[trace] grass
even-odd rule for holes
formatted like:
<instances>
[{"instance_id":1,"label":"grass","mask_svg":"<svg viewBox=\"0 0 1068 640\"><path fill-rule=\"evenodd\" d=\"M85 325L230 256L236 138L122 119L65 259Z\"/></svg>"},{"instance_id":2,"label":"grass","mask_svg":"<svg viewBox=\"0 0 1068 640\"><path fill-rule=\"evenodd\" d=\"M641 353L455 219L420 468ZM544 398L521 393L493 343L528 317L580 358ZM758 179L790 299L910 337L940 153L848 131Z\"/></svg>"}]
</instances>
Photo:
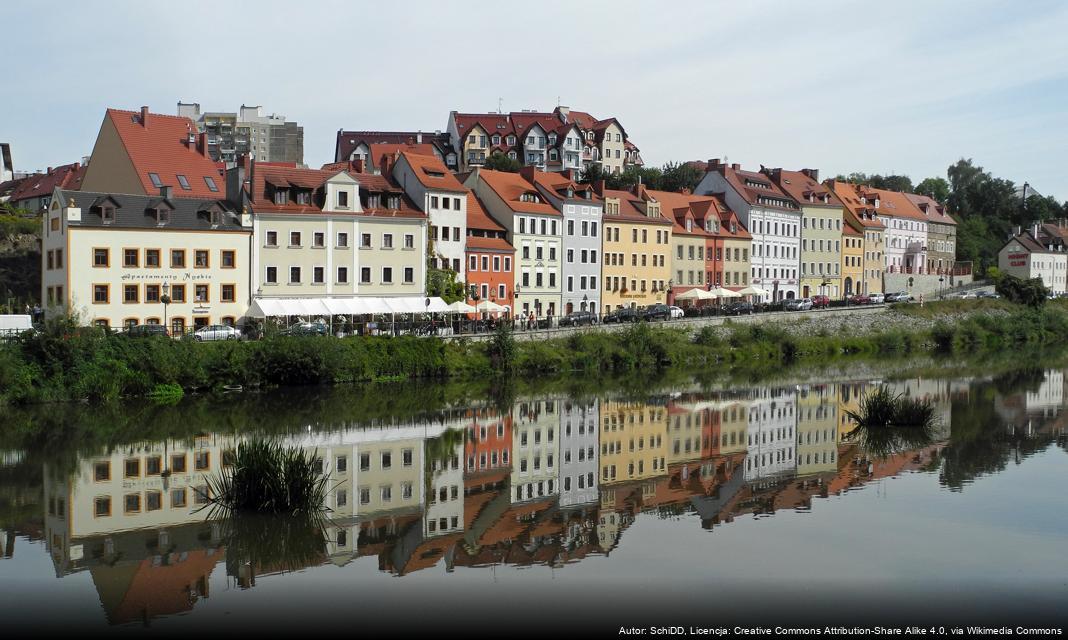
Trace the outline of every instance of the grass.
<instances>
[{"instance_id":1,"label":"grass","mask_svg":"<svg viewBox=\"0 0 1068 640\"><path fill-rule=\"evenodd\" d=\"M861 398L857 411L847 410L847 416L857 424L856 428L847 435L848 439L857 440L868 453L876 457L887 457L905 451L922 447L932 442L932 436L940 421L930 400L909 398L899 394L893 394L887 387L880 387Z\"/></svg>"},{"instance_id":2,"label":"grass","mask_svg":"<svg viewBox=\"0 0 1068 640\"><path fill-rule=\"evenodd\" d=\"M328 490L326 474L322 473L321 461L300 447L287 447L272 439L256 438L239 444L230 470L225 469L209 479L209 504L224 514L278 514L296 516L320 514L325 510L324 501Z\"/></svg>"}]
</instances>

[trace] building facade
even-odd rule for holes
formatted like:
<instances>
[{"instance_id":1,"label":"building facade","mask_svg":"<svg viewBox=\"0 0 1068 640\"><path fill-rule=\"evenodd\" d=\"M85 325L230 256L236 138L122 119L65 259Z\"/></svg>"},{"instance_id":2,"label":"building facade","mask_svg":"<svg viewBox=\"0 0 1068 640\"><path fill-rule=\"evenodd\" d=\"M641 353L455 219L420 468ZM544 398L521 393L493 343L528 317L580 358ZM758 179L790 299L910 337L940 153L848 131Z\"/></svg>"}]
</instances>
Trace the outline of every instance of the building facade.
<instances>
[{"instance_id":1,"label":"building facade","mask_svg":"<svg viewBox=\"0 0 1068 640\"><path fill-rule=\"evenodd\" d=\"M468 190L461 184L437 157L402 152L397 154L391 170L393 181L404 189L408 196L428 217L430 261L439 269L448 269L456 272L458 280L463 281L465 277L465 260Z\"/></svg>"},{"instance_id":2,"label":"building facade","mask_svg":"<svg viewBox=\"0 0 1068 640\"><path fill-rule=\"evenodd\" d=\"M801 210L798 203L779 189L766 175L756 172L743 171L738 164L728 165L714 158L708 162L708 171L696 189L698 193L711 195L722 194L726 205L737 214L741 222L752 236L751 267L751 283L766 291L770 299L776 301L797 297L800 291Z\"/></svg>"},{"instance_id":3,"label":"building facade","mask_svg":"<svg viewBox=\"0 0 1068 640\"><path fill-rule=\"evenodd\" d=\"M596 197L591 186L577 184L571 179L570 174L539 172L525 166L521 173L528 181L536 185L539 191L551 205L559 211L563 220L562 239L563 256L562 265L562 313L566 315L574 311L598 311L601 307L601 294L600 279L602 268L601 260L603 203L600 198Z\"/></svg>"},{"instance_id":4,"label":"building facade","mask_svg":"<svg viewBox=\"0 0 1068 640\"><path fill-rule=\"evenodd\" d=\"M603 199L604 206L602 241L602 276L603 288L601 299L604 313L619 309L666 302L666 292L671 279L672 221L662 216L658 204L652 206L638 198L632 192L606 189L603 180L594 185L596 194Z\"/></svg>"},{"instance_id":5,"label":"building facade","mask_svg":"<svg viewBox=\"0 0 1068 640\"><path fill-rule=\"evenodd\" d=\"M248 154L251 159L263 162L278 162L303 164L303 127L294 122L287 121L285 116L273 114L265 115L262 106L241 106L237 112L203 112L199 103L188 103L178 102L177 115L192 120L196 125L198 132L207 133L207 147L210 157L217 162L235 163L239 157Z\"/></svg>"},{"instance_id":6,"label":"building facade","mask_svg":"<svg viewBox=\"0 0 1068 640\"><path fill-rule=\"evenodd\" d=\"M75 313L84 323L113 328L165 323L178 336L187 329L217 324L240 325L250 304L250 241L252 224L250 216L233 211L226 201L198 201L174 197L166 186L157 197L55 189L42 229L42 298L49 314Z\"/></svg>"},{"instance_id":7,"label":"building facade","mask_svg":"<svg viewBox=\"0 0 1068 640\"><path fill-rule=\"evenodd\" d=\"M926 274L942 276L953 273L956 262L956 233L957 223L948 213L943 205L926 195L910 194L904 194L914 204L927 219L927 241Z\"/></svg>"},{"instance_id":8,"label":"building facade","mask_svg":"<svg viewBox=\"0 0 1068 640\"><path fill-rule=\"evenodd\" d=\"M1066 275L1068 275L1068 256L1064 242L1059 238L1045 234L1036 226L1025 232L1014 236L1002 247L998 254L998 266L1001 272L1024 280L1035 278L1041 279L1045 287L1054 293L1064 293L1066 289Z\"/></svg>"},{"instance_id":9,"label":"building facade","mask_svg":"<svg viewBox=\"0 0 1068 640\"><path fill-rule=\"evenodd\" d=\"M834 299L842 298L843 292L841 267L842 263L842 203L826 186L820 183L817 169L804 169L800 171L788 171L780 169L765 169L764 173L770 177L782 191L801 205L801 256L800 261L801 283L800 297L824 295Z\"/></svg>"},{"instance_id":10,"label":"building facade","mask_svg":"<svg viewBox=\"0 0 1068 640\"><path fill-rule=\"evenodd\" d=\"M829 180L824 183L838 198L845 208L843 224L862 234L861 280L857 282L843 282L843 288L852 287L854 294L867 294L883 292L883 278L885 265L884 246L884 237L886 230L882 215L867 198L862 195L858 186L850 183L834 180Z\"/></svg>"}]
</instances>

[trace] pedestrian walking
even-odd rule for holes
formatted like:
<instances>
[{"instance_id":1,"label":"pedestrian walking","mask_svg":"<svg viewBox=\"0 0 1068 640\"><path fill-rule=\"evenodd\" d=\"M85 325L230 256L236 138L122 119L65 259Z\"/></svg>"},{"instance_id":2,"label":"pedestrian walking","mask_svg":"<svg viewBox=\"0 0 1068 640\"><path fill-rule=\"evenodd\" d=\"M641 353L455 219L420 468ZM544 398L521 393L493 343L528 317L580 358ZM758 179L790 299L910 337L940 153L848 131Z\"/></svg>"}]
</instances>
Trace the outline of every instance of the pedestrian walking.
<instances>
[{"instance_id":1,"label":"pedestrian walking","mask_svg":"<svg viewBox=\"0 0 1068 640\"><path fill-rule=\"evenodd\" d=\"M920 308L923 308L924 302L924 297L922 293L918 297Z\"/></svg>"}]
</instances>

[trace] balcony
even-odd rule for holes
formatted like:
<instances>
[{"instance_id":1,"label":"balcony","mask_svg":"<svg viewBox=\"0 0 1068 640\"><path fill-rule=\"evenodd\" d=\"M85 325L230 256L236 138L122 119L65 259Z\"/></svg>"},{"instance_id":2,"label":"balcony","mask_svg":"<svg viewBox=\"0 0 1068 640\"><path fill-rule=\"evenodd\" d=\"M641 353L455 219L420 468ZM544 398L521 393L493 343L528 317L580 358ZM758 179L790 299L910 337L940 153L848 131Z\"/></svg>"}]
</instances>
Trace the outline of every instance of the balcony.
<instances>
[{"instance_id":1,"label":"balcony","mask_svg":"<svg viewBox=\"0 0 1068 640\"><path fill-rule=\"evenodd\" d=\"M906 247L906 253L922 253L927 251L927 247L921 242L910 242Z\"/></svg>"}]
</instances>

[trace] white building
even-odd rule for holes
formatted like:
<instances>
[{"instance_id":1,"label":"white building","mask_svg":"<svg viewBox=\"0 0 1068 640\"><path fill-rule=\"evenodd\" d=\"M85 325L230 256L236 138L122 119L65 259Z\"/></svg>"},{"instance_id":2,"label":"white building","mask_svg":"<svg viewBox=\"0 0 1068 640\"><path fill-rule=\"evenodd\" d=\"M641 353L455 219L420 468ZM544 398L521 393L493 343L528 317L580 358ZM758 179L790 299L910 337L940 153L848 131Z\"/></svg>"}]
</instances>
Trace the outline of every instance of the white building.
<instances>
[{"instance_id":1,"label":"white building","mask_svg":"<svg viewBox=\"0 0 1068 640\"><path fill-rule=\"evenodd\" d=\"M715 159L709 161L708 171L696 189L697 194L722 194L727 206L736 212L742 224L752 234L751 267L751 284L768 292L775 301L797 297L799 293L799 279L802 220L800 205L775 185L766 175L756 172L743 171L738 164L728 165Z\"/></svg>"},{"instance_id":2,"label":"white building","mask_svg":"<svg viewBox=\"0 0 1068 640\"><path fill-rule=\"evenodd\" d=\"M1033 228L1012 238L1000 250L998 256L998 266L1002 273L1025 279L1040 278L1047 289L1055 293L1064 293L1066 289L1066 275L1068 275L1068 256L1065 245L1060 238L1043 233L1037 228Z\"/></svg>"},{"instance_id":3,"label":"white building","mask_svg":"<svg viewBox=\"0 0 1068 640\"><path fill-rule=\"evenodd\" d=\"M215 324L240 324L249 306L249 240L252 224L249 215L235 213L224 200L205 201L173 197L170 187L162 187L159 197L55 189L42 229L42 296L48 313L75 313L86 323L115 328L143 324L168 324L174 332Z\"/></svg>"},{"instance_id":4,"label":"white building","mask_svg":"<svg viewBox=\"0 0 1068 640\"><path fill-rule=\"evenodd\" d=\"M466 266L465 251L467 232L467 190L437 157L400 152L392 168L393 181L402 187L410 199L427 214L429 221L429 230L433 259L439 269L450 269L456 272L458 281L464 281Z\"/></svg>"},{"instance_id":5,"label":"white building","mask_svg":"<svg viewBox=\"0 0 1068 640\"><path fill-rule=\"evenodd\" d=\"M599 446L598 427L600 423L599 402L596 398L586 402L563 401L560 413L560 454L559 475L560 491L559 506L564 507L596 503L598 499L598 470L599 466L598 453Z\"/></svg>"},{"instance_id":6,"label":"white building","mask_svg":"<svg viewBox=\"0 0 1068 640\"><path fill-rule=\"evenodd\" d=\"M518 401L513 411L513 462L511 478L512 498L513 503L535 500L553 496L559 493L558 472L559 441L557 437L560 424L558 413L561 402L555 399L538 399Z\"/></svg>"},{"instance_id":7,"label":"white building","mask_svg":"<svg viewBox=\"0 0 1068 640\"><path fill-rule=\"evenodd\" d=\"M747 481L753 481L793 474L796 468L795 451L796 410L797 404L795 391L783 388L763 388L756 391L749 409L749 423L747 431L747 453L745 467L745 477Z\"/></svg>"}]
</instances>

